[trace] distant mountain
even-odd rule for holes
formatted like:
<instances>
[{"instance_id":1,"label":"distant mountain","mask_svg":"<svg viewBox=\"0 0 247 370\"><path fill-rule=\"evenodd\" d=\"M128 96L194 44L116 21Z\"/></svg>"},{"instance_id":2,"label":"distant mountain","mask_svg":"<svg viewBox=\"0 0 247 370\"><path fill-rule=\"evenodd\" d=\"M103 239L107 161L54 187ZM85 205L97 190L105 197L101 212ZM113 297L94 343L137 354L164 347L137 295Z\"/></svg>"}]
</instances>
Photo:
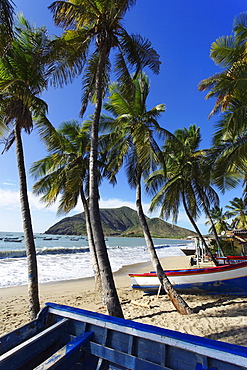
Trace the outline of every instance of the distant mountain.
<instances>
[{"instance_id":1,"label":"distant mountain","mask_svg":"<svg viewBox=\"0 0 247 370\"><path fill-rule=\"evenodd\" d=\"M103 229L106 236L115 236L138 237L143 237L142 229L139 223L139 219L136 211L128 207L120 207L122 208L108 209L102 209L100 210ZM150 231L153 238L185 238L190 235L196 235L193 231L170 224L158 218L153 218L151 219L147 217L147 220ZM67 217L55 224L45 231L46 234L75 235L86 235L86 229L84 212L71 217Z\"/></svg>"}]
</instances>

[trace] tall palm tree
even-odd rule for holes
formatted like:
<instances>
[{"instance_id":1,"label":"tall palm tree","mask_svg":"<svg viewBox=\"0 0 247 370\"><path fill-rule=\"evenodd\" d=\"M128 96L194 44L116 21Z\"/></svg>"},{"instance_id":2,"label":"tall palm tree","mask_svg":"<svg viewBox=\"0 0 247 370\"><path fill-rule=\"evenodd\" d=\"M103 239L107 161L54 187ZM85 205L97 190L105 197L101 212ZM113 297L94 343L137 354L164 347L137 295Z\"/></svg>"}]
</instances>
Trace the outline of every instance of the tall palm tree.
<instances>
[{"instance_id":1,"label":"tall palm tree","mask_svg":"<svg viewBox=\"0 0 247 370\"><path fill-rule=\"evenodd\" d=\"M15 5L13 1L11 0L0 0L0 51L0 55L4 55L8 48L11 44L13 37L13 21L14 21L13 17L15 13L14 9Z\"/></svg>"},{"instance_id":2,"label":"tall palm tree","mask_svg":"<svg viewBox=\"0 0 247 370\"><path fill-rule=\"evenodd\" d=\"M225 207L230 210L228 212L229 217L234 217L233 221L232 222L232 228L237 229L246 229L247 227L247 203L243 199L235 197L231 202L230 200L230 204Z\"/></svg>"},{"instance_id":3,"label":"tall palm tree","mask_svg":"<svg viewBox=\"0 0 247 370\"><path fill-rule=\"evenodd\" d=\"M206 96L207 99L212 97L216 98L215 106L211 112L210 116L219 111L224 112L229 105L239 93L241 94L246 92L246 78L247 70L246 51L247 29L246 25L247 23L247 12L241 14L234 19L232 36L223 36L217 39L211 46L210 55L214 62L224 70L204 80L199 83L199 90L202 91L209 90Z\"/></svg>"},{"instance_id":4,"label":"tall palm tree","mask_svg":"<svg viewBox=\"0 0 247 370\"><path fill-rule=\"evenodd\" d=\"M216 230L218 234L220 234L230 229L230 226L227 221L229 219L229 215L228 212L223 212L223 208L219 207L220 206L216 206L212 208L209 211L211 218L212 219ZM211 224L208 220L206 223L207 225L211 225ZM209 232L212 232L212 227L210 227Z\"/></svg>"},{"instance_id":5,"label":"tall palm tree","mask_svg":"<svg viewBox=\"0 0 247 370\"><path fill-rule=\"evenodd\" d=\"M40 179L33 185L34 193L38 195L43 194L41 200L45 202L48 206L54 203L60 194L58 214L69 213L77 204L80 197L84 208L88 240L95 279L95 284L96 290L101 290L101 280L98 262L95 249L87 199L88 187L89 149L90 124L85 123L81 125L75 120L63 122L56 131L44 116L39 122L35 122L40 125L42 139L47 148L49 155L42 159L32 164L30 171L34 177ZM46 125L46 130L43 129Z\"/></svg>"},{"instance_id":6,"label":"tall palm tree","mask_svg":"<svg viewBox=\"0 0 247 370\"><path fill-rule=\"evenodd\" d=\"M113 84L111 88L111 94L108 100L103 107L112 114L114 118L102 117L101 125L105 128L110 129L109 139L109 143L113 145L111 156L112 156L111 165L118 171L124 162L129 185L136 190L136 202L137 212L144 236L151 258L152 263L162 286L165 290L177 310L182 314L192 313L192 311L184 301L177 293L164 273L156 252L147 222L143 211L142 202L141 180L143 176L147 175L149 172L161 158L159 148L154 136L156 132L159 134L169 134L166 130L161 129L157 121L157 119L165 109L164 104L160 104L148 111L146 107L146 102L150 88L149 80L146 74L143 72L137 75L133 80L134 90L134 95L130 95L122 84Z\"/></svg>"},{"instance_id":7,"label":"tall palm tree","mask_svg":"<svg viewBox=\"0 0 247 370\"><path fill-rule=\"evenodd\" d=\"M35 318L39 310L38 283L37 264L32 224L27 191L27 184L21 135L23 130L29 134L32 130L33 126L33 117L45 114L47 110L47 106L44 101L40 99L39 95L47 86L48 81L50 64L47 63L47 56L49 41L45 28L36 28L28 23L21 14L15 29L15 34L11 46L0 59L0 112L1 122L10 129L10 133L6 141L4 151L8 150L15 141L16 147L16 154L20 183L20 199L27 256L28 268L28 287L30 315L31 319Z\"/></svg>"},{"instance_id":8,"label":"tall palm tree","mask_svg":"<svg viewBox=\"0 0 247 370\"><path fill-rule=\"evenodd\" d=\"M214 146L212 152L214 167L213 175L215 184L223 191L228 188L234 187L238 184L243 181L247 168L246 147L247 139L246 132L247 122L246 118L247 100L246 88L247 64L246 60L247 22L247 13L243 13L234 19L233 30L232 35L218 38L211 46L210 55L216 65L220 66L222 72L216 74L200 82L199 86L199 90L203 91L208 90L206 98L216 98L215 105L209 116L219 112L222 114L221 118L216 127L216 131L214 135Z\"/></svg>"},{"instance_id":9,"label":"tall palm tree","mask_svg":"<svg viewBox=\"0 0 247 370\"><path fill-rule=\"evenodd\" d=\"M218 205L219 200L217 194L210 185L210 171L205 169L207 165L205 161L205 151L197 149L201 140L200 129L195 125L191 125L189 129L184 128L175 131L175 138L168 138L164 146L164 156L167 166L167 174L165 175L163 170L159 170L150 175L147 181L155 195L151 203L150 210L154 210L157 207L161 207L161 217L168 218L172 215L173 222L177 222L180 203L182 203L186 213L195 230L198 234L207 252L211 257L215 264L217 264L208 247L195 221L201 213L201 208L210 219L210 215L208 211L211 203ZM217 239L217 234L215 231L216 241Z\"/></svg>"},{"instance_id":10,"label":"tall palm tree","mask_svg":"<svg viewBox=\"0 0 247 370\"><path fill-rule=\"evenodd\" d=\"M231 189L244 182L246 182L247 158L246 154L247 144L247 121L245 117L245 111L244 102L235 100L235 102L230 104L226 111L225 111L217 125L217 130L214 135L213 146L210 150L209 155L212 165L212 179L214 184L223 192L227 189ZM240 109L235 111L231 109L234 104L235 106L239 105Z\"/></svg>"},{"instance_id":11,"label":"tall palm tree","mask_svg":"<svg viewBox=\"0 0 247 370\"><path fill-rule=\"evenodd\" d=\"M97 255L101 272L104 298L109 314L114 316L123 317L116 290L109 261L100 218L98 180L97 174L98 138L99 122L102 106L102 102L109 84L111 67L110 57L111 51L115 51L115 67L118 79L125 83L126 88L131 87L129 68L133 68L138 71L146 66L158 73L160 64L158 55L151 46L150 42L138 35L129 35L123 26L122 20L127 11L135 4L135 0L73 0L69 1L54 1L50 7L54 15L55 24L65 28L65 32L58 45L74 46L73 56L70 52L70 64L76 67L81 60L85 65L83 80L82 114L84 113L89 100L95 102L95 107L91 132L89 184L90 214ZM87 57L90 51L91 55Z\"/></svg>"}]
</instances>

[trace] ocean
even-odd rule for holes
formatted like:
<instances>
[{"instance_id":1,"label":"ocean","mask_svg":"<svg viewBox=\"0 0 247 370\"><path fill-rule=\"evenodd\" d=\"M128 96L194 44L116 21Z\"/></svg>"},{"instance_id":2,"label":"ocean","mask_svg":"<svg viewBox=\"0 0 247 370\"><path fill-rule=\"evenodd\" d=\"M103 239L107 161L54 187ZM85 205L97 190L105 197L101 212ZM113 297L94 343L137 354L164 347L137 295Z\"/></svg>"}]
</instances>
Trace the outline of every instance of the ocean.
<instances>
[{"instance_id":1,"label":"ocean","mask_svg":"<svg viewBox=\"0 0 247 370\"><path fill-rule=\"evenodd\" d=\"M37 258L39 279L39 283L54 282L65 280L79 279L93 276L87 238L85 237L59 235L37 234L35 236L35 242L37 253ZM27 266L23 233L8 233L0 232L0 288L8 287L27 284ZM150 261L149 253L146 247L144 238L106 237L106 243L113 272L118 271L121 267L135 263ZM193 245L193 242L185 240L161 239L153 239L159 257L174 256L179 256L183 255L180 248L186 245ZM12 241L5 241L7 237Z\"/></svg>"}]
</instances>

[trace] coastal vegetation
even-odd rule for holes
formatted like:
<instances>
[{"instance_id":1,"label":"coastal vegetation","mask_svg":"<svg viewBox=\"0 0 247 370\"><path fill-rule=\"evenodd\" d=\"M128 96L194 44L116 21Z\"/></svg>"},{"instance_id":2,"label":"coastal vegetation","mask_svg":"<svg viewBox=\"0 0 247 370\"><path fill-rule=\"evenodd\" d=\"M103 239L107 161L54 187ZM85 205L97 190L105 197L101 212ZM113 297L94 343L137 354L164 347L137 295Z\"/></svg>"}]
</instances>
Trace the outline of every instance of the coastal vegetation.
<instances>
[{"instance_id":1,"label":"coastal vegetation","mask_svg":"<svg viewBox=\"0 0 247 370\"><path fill-rule=\"evenodd\" d=\"M60 195L57 213L58 215L67 213L75 207L80 199L83 205L84 211L85 228L84 232L87 236L95 278L96 290L101 290L101 280L98 261L95 246L90 218L90 214L87 200L89 184L89 159L90 123L82 125L73 120L71 121L63 122L57 130L47 120L46 125L46 130L42 129L41 136L42 140L46 146L49 155L32 164L30 171L35 178L39 178L33 188L35 194L39 195L43 194L41 199L48 206L55 202ZM100 179L101 169L105 168L103 160L100 160L98 175ZM107 171L103 171L106 177ZM78 228L82 230L82 224ZM69 227L66 225L65 230Z\"/></svg>"},{"instance_id":2,"label":"coastal vegetation","mask_svg":"<svg viewBox=\"0 0 247 370\"><path fill-rule=\"evenodd\" d=\"M2 56L0 59L0 112L2 132L5 136L3 152L9 150L14 142L16 146L16 157L19 176L20 188L20 202L23 222L23 226L26 248L28 271L28 290L30 307L30 318L34 319L39 311L38 279L36 255L33 232L27 189L26 173L24 159L24 153L21 135L22 131L30 134L33 128L34 116L44 115L47 111L47 105L40 97L41 93L47 86L50 70L52 63L47 57L50 42L44 27L38 29L32 26L21 14L11 35L9 31L10 40L7 48L2 51Z\"/></svg>"},{"instance_id":3,"label":"coastal vegetation","mask_svg":"<svg viewBox=\"0 0 247 370\"><path fill-rule=\"evenodd\" d=\"M146 177L150 170L164 164L164 159L158 144L155 138L155 134L164 140L171 133L160 127L157 120L165 109L164 103L157 105L149 110L147 110L147 100L150 89L149 79L145 73L142 72L132 79L132 83L131 94L126 88L125 84L120 82L115 84L110 87L110 95L104 106L105 110L111 113L111 117L104 116L100 124L111 133L107 136L108 148L109 166L114 173L119 171L124 163L129 186L135 190L136 196L136 207L139 220L152 263L162 287L166 292L176 309L182 314L188 314L193 312L183 299L177 293L168 279L163 269L154 246L148 223L143 210L142 201L142 191L141 180Z\"/></svg>"},{"instance_id":4,"label":"coastal vegetation","mask_svg":"<svg viewBox=\"0 0 247 370\"><path fill-rule=\"evenodd\" d=\"M242 14L234 20L233 35L219 38L211 46L210 57L223 71L199 82L199 91L208 91L206 98L216 98L215 106L210 114L221 113L214 135L212 148L200 149L201 137L200 128L195 125L177 130L172 134L157 123L166 106L162 103L148 110L146 103L150 87L148 76L143 70L147 68L158 75L160 66L159 56L149 41L138 35L129 35L123 24L124 15L135 5L136 0L84 0L54 1L50 7L55 25L64 28L60 37L49 38L45 27L38 28L30 24L21 14L14 23L14 2L5 0L0 0L0 126L5 152L15 143L20 183L20 197L28 264L30 316L33 320L39 309L37 265L31 217L27 193L27 183L21 132L30 134L35 123L49 155L32 165L31 173L38 178L33 190L49 205L60 198L58 213L69 213L81 198L85 213L66 218L49 229L49 233L83 234L87 233L95 267L95 273L100 278L104 302L110 315L124 317L115 286L105 243L105 235L144 236L156 270L165 285L169 285L154 249L152 237L185 237L193 233L169 224L163 220L146 218L142 204L142 191L144 187L153 197L150 209L161 208L161 218L171 218L175 224L182 205L197 234L208 249L197 223L200 214L205 214L219 250L224 254L224 245L217 236L229 228L247 228L246 168L247 164L246 135L246 71L247 13ZM49 83L62 87L82 74L82 99L80 115L83 119L89 103L93 105L94 112L90 119L81 123L73 121L63 123L57 130L47 118L47 105L41 98L42 92L47 89ZM99 188L101 181L111 181L115 186L118 172L124 165L129 186L136 190L136 204L137 212L125 207L113 210L99 210ZM217 189L223 192L243 184L243 196L232 200L225 213L220 206ZM109 84L114 77L115 83Z\"/></svg>"},{"instance_id":5,"label":"coastal vegetation","mask_svg":"<svg viewBox=\"0 0 247 370\"><path fill-rule=\"evenodd\" d=\"M95 1L81 0L79 1L55 1L50 6L55 24L64 28L64 32L59 40L57 48L61 48L61 42L67 50L73 50L69 57L71 67L76 67L78 63L82 63L84 70L82 86L83 90L81 115L84 114L89 102L93 102L95 107L91 127L89 173L89 197L90 219L97 256L101 274L103 297L104 302L107 306L109 314L118 317L123 317L122 311L117 294L105 243L103 230L100 218L98 180L98 141L99 123L103 100L109 86L111 67L110 56L115 57L115 67L117 80L123 82L127 91L131 92L132 82L129 70L138 71L146 67L150 68L154 73L158 73L160 64L159 57L149 41L138 35L130 35L125 29L122 21L126 13L136 2L131 0L111 1ZM112 55L113 49L118 51Z\"/></svg>"}]
</instances>

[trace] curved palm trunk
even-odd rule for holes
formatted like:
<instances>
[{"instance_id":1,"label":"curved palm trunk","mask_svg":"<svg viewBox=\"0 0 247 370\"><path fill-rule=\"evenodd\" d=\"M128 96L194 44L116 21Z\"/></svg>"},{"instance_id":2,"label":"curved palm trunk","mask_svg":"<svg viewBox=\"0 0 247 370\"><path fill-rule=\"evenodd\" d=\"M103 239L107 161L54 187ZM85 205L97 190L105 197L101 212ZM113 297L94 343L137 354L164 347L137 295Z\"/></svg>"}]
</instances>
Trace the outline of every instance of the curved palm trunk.
<instances>
[{"instance_id":1,"label":"curved palm trunk","mask_svg":"<svg viewBox=\"0 0 247 370\"><path fill-rule=\"evenodd\" d=\"M205 208L205 212L210 222L213 233L214 234L217 246L222 256L226 256L225 255L221 247L218 236L214 223L207 209L208 208Z\"/></svg>"},{"instance_id":2,"label":"curved palm trunk","mask_svg":"<svg viewBox=\"0 0 247 370\"><path fill-rule=\"evenodd\" d=\"M95 246L93 238L93 234L90 220L90 216L87 202L82 186L80 190L81 199L83 204L86 223L87 234L90 252L91 260L95 278L95 290L100 291L102 290L102 285L101 281L100 272L98 261L96 253Z\"/></svg>"},{"instance_id":3,"label":"curved palm trunk","mask_svg":"<svg viewBox=\"0 0 247 370\"><path fill-rule=\"evenodd\" d=\"M28 272L28 287L29 305L30 319L33 320L37 315L40 309L38 289L38 274L37 265L36 252L33 234L32 224L28 198L27 192L27 188L26 175L24 161L24 156L22 143L20 130L18 128L15 124L15 130L16 152L17 162L19 175L20 185L20 200L22 216L23 224L24 235L26 247L27 262Z\"/></svg>"},{"instance_id":4,"label":"curved palm trunk","mask_svg":"<svg viewBox=\"0 0 247 370\"><path fill-rule=\"evenodd\" d=\"M206 205L200 190L198 189L199 194L201 199L204 211L210 222L213 233L215 237L216 243L219 250L222 255L223 257L224 255L224 253L221 247L218 236L215 226L208 210L208 207Z\"/></svg>"},{"instance_id":5,"label":"curved palm trunk","mask_svg":"<svg viewBox=\"0 0 247 370\"><path fill-rule=\"evenodd\" d=\"M146 218L143 211L141 199L141 176L140 171L137 176L136 197L136 203L137 211L140 222L143 232L144 236L151 258L152 263L160 282L163 288L166 292L169 298L178 312L181 314L192 314L193 311L176 291L173 287L163 270L163 269L157 255L147 223Z\"/></svg>"},{"instance_id":6,"label":"curved palm trunk","mask_svg":"<svg viewBox=\"0 0 247 370\"><path fill-rule=\"evenodd\" d=\"M188 209L183 192L182 195L183 205L186 213L189 219L195 230L198 234L205 248L205 249L212 260L217 267L218 263L214 256L212 254L206 243L206 242L201 233L195 222Z\"/></svg>"},{"instance_id":7,"label":"curved palm trunk","mask_svg":"<svg viewBox=\"0 0 247 370\"><path fill-rule=\"evenodd\" d=\"M90 217L93 233L93 237L95 244L96 252L100 270L100 274L102 281L103 298L108 310L109 315L123 318L123 314L117 293L108 256L100 217L98 185L97 167L98 145L98 129L99 121L102 105L102 76L104 64L106 59L107 51L106 47L103 47L100 56L96 76L96 101L93 121L91 129L91 145L90 150L89 173L89 184L90 206Z\"/></svg>"}]
</instances>

